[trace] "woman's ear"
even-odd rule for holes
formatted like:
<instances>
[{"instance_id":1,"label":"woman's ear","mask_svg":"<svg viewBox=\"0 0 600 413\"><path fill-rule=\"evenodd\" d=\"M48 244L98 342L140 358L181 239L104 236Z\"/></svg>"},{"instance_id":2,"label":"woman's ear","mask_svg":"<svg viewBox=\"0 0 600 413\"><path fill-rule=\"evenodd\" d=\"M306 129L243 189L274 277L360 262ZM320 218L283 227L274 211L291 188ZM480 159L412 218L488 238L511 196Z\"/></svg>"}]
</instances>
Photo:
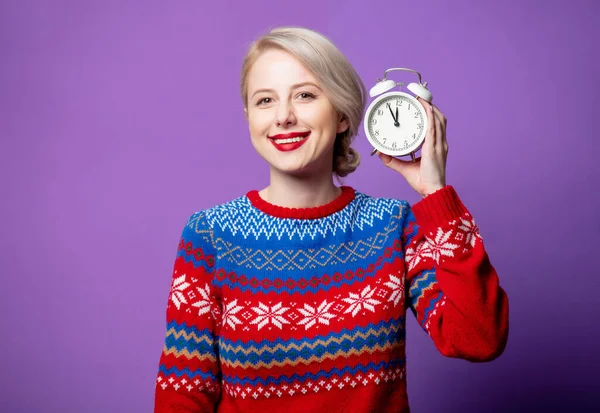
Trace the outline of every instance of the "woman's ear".
<instances>
[{"instance_id":1,"label":"woman's ear","mask_svg":"<svg viewBox=\"0 0 600 413\"><path fill-rule=\"evenodd\" d=\"M338 117L337 134L342 133L349 129L349 125L346 116L345 116L341 114Z\"/></svg>"}]
</instances>

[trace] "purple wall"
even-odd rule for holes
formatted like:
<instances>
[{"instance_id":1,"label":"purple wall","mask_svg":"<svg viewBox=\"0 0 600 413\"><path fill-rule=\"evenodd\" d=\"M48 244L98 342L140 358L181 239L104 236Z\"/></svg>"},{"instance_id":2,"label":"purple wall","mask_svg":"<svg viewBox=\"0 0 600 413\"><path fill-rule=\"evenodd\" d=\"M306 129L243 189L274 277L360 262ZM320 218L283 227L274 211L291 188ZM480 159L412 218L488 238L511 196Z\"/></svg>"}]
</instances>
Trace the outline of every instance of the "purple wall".
<instances>
[{"instance_id":1,"label":"purple wall","mask_svg":"<svg viewBox=\"0 0 600 413\"><path fill-rule=\"evenodd\" d=\"M368 87L389 67L402 66L420 70L447 118L450 147L448 177L476 218L511 305L511 334L505 354L493 363L477 365L442 357L411 316L408 328L408 391L414 412L468 412L583 411L600 406L591 396L598 382L598 310L599 162L597 20L600 8L594 1L374 1L210 1L2 1L0 5L0 264L1 412L148 412L152 409L154 383L164 332L164 313L177 241L188 215L267 184L267 167L252 149L239 97L238 82L241 59L247 43L270 26L294 24L310 26L330 36L354 64ZM364 164L345 182L371 195L418 199L400 177L369 156L368 144L362 133L356 143Z\"/></svg>"}]
</instances>

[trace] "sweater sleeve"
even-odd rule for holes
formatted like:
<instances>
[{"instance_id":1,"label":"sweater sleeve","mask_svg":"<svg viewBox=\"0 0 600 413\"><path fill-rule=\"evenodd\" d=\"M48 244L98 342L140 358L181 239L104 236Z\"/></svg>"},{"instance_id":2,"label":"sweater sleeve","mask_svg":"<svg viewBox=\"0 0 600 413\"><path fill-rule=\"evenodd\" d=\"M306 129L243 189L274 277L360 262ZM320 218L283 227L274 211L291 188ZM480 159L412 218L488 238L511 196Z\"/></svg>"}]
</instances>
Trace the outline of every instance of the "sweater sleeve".
<instances>
[{"instance_id":1,"label":"sweater sleeve","mask_svg":"<svg viewBox=\"0 0 600 413\"><path fill-rule=\"evenodd\" d=\"M220 372L218 360L218 321L219 308L213 287L214 259L212 244L212 233L202 212L190 217L182 233L175 260L166 310L166 336L160 359L155 391L155 413L188 412L214 412L220 394Z\"/></svg>"},{"instance_id":2,"label":"sweater sleeve","mask_svg":"<svg viewBox=\"0 0 600 413\"><path fill-rule=\"evenodd\" d=\"M432 339L438 350L445 356L464 359L475 362L490 361L501 355L506 345L508 334L508 299L506 293L499 285L499 278L488 257L478 228L469 212L462 203L453 187L447 186L417 202L411 209L406 203L403 213L402 236L406 267L407 296L408 304L422 327Z\"/></svg>"}]
</instances>

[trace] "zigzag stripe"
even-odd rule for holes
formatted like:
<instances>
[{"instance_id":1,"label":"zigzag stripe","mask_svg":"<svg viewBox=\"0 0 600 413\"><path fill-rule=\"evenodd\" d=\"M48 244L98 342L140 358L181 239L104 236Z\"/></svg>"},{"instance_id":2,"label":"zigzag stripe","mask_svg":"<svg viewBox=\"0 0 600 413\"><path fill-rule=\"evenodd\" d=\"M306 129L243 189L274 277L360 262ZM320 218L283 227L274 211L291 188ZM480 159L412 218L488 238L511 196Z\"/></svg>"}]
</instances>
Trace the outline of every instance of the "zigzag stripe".
<instances>
[{"instance_id":1,"label":"zigzag stripe","mask_svg":"<svg viewBox=\"0 0 600 413\"><path fill-rule=\"evenodd\" d=\"M336 336L308 341L285 343L278 342L275 346L273 342L268 342L264 345L260 347L246 344L238 345L226 344L224 343L220 345L220 352L223 357L232 358L237 355L242 354L246 356L264 356L264 353L269 353L274 356L277 353L289 353L284 355L286 358L299 357L308 350L314 351L317 348L322 352L326 351L331 353L341 347L348 349L352 347L361 348L366 345L383 344L397 342L399 337L397 334L401 326L395 325L393 326L385 327L378 330L371 328L365 332L357 331L352 334L343 334Z\"/></svg>"},{"instance_id":2,"label":"zigzag stripe","mask_svg":"<svg viewBox=\"0 0 600 413\"><path fill-rule=\"evenodd\" d=\"M166 337L172 336L176 339L180 339L182 337L186 340L190 341L192 340L198 343L204 342L210 346L213 346L215 341L209 329L205 329L199 330L194 327L191 327L184 324L179 324L174 321L170 321L167 325Z\"/></svg>"},{"instance_id":3,"label":"zigzag stripe","mask_svg":"<svg viewBox=\"0 0 600 413\"><path fill-rule=\"evenodd\" d=\"M309 380L317 380L323 378L329 378L333 376L356 375L358 372L364 374L374 370L377 371L397 367L402 369L405 365L405 358L395 360L388 362L383 362L375 363L371 362L365 365L359 364L351 368L345 367L341 369L335 368L329 371L320 371L316 373L309 373L302 375L294 374L290 376L283 375L278 377L271 376L266 378L258 377L251 379L247 377L241 378L238 376L224 375L223 380L233 385L255 385L259 384L264 385L278 385L282 383L286 383L303 382Z\"/></svg>"},{"instance_id":4,"label":"zigzag stripe","mask_svg":"<svg viewBox=\"0 0 600 413\"><path fill-rule=\"evenodd\" d=\"M275 238L280 241L309 238L313 240L319 240L342 233L362 231L366 228L373 228L376 222L404 210L408 206L406 202L393 199L377 198L372 198L356 191L356 197L347 207L336 213L319 220L319 225L297 225L298 220L292 219L278 219L265 214L254 208L246 196L241 197L210 209L206 211L206 217L212 227L229 236L258 240L261 236L268 239Z\"/></svg>"},{"instance_id":5,"label":"zigzag stripe","mask_svg":"<svg viewBox=\"0 0 600 413\"><path fill-rule=\"evenodd\" d=\"M360 350L352 349L348 351L340 350L335 353L329 354L324 354L320 356L313 355L308 358L299 358L295 360L291 360L287 358L283 361L273 361L266 363L261 360L254 362L245 362L243 363L238 360L234 362L222 358L221 362L223 366L234 368L253 369L267 368L289 366L296 366L300 364L308 365L308 364L321 362L328 359L332 360L343 357L347 358L351 356L356 356L364 354L372 354L376 352L387 352L392 351L395 347L400 347L402 343L398 342L394 343L381 345L378 344L372 347L364 346Z\"/></svg>"},{"instance_id":6,"label":"zigzag stripe","mask_svg":"<svg viewBox=\"0 0 600 413\"><path fill-rule=\"evenodd\" d=\"M173 347L169 348L165 345L163 349L163 355L173 355L176 357L184 356L188 359L198 359L199 361L203 361L216 362L216 357L209 353L202 353L197 350L189 351L185 348L180 350Z\"/></svg>"},{"instance_id":7,"label":"zigzag stripe","mask_svg":"<svg viewBox=\"0 0 600 413\"><path fill-rule=\"evenodd\" d=\"M437 296L430 301L429 306L424 309L423 313L424 313L423 319L420 324L424 327L426 323L426 322L429 318L430 314L434 309L435 308L435 304L443 297L443 292L440 292Z\"/></svg>"},{"instance_id":8,"label":"zigzag stripe","mask_svg":"<svg viewBox=\"0 0 600 413\"><path fill-rule=\"evenodd\" d=\"M159 372L166 376L173 374L177 377L185 376L193 379L194 378L199 377L205 380L208 379L215 380L216 382L217 378L212 372L206 372L199 370L192 371L186 367L186 368L180 370L180 369L176 367L166 368L164 364L159 365Z\"/></svg>"},{"instance_id":9,"label":"zigzag stripe","mask_svg":"<svg viewBox=\"0 0 600 413\"><path fill-rule=\"evenodd\" d=\"M178 333L174 333L168 334L165 340L165 346L170 349L172 348L181 351L183 350L200 352L202 354L211 353L215 353L214 347L214 340L212 345L211 340L206 338L198 340L190 334L187 339L182 331Z\"/></svg>"},{"instance_id":10,"label":"zigzag stripe","mask_svg":"<svg viewBox=\"0 0 600 413\"><path fill-rule=\"evenodd\" d=\"M437 282L435 274L435 270L423 272L412 280L409 290L411 304L415 309L419 300L424 296L426 292L432 290Z\"/></svg>"}]
</instances>

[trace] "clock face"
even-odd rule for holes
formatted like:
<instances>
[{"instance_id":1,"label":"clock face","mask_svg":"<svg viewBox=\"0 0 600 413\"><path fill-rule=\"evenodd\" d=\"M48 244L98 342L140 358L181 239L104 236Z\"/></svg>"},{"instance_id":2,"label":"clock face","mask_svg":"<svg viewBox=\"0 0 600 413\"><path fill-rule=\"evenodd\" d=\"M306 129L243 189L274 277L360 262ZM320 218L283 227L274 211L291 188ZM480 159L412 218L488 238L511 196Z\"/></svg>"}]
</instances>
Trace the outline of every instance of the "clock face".
<instances>
[{"instance_id":1,"label":"clock face","mask_svg":"<svg viewBox=\"0 0 600 413\"><path fill-rule=\"evenodd\" d=\"M424 107L414 97L402 92L390 92L380 96L372 102L367 111L367 117L365 121L365 132L372 145L381 152L394 156L402 156L417 150L423 142L427 128L427 119Z\"/></svg>"}]
</instances>

